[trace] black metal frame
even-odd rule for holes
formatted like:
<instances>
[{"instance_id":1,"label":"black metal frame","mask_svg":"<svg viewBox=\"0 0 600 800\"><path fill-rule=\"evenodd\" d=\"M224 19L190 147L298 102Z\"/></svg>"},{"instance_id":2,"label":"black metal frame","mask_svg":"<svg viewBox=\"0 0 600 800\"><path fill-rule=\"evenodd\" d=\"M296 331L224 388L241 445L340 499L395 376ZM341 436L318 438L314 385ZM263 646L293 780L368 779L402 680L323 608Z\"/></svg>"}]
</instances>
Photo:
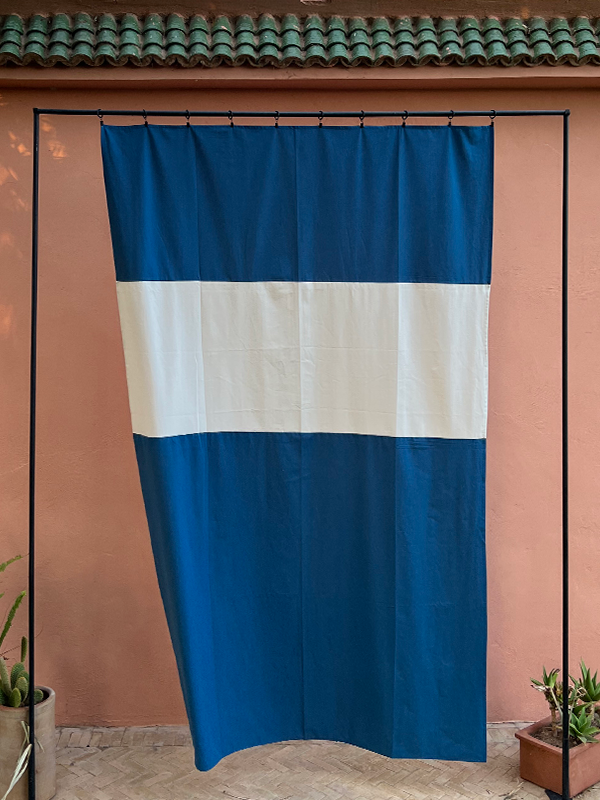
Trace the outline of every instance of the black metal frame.
<instances>
[{"instance_id":1,"label":"black metal frame","mask_svg":"<svg viewBox=\"0 0 600 800\"><path fill-rule=\"evenodd\" d=\"M315 112L213 111L101 110L33 108L33 190L32 213L31 311L29 463L29 549L28 594L29 671L31 687L35 686L35 516L37 353L38 269L39 193L39 119L41 115L80 116L114 117L142 117L147 125L147 117L184 118L188 121L192 118L227 119L232 126L235 119L273 119L276 127L281 119L316 119L322 124L323 119L357 119L362 126L365 119L402 119L404 124L408 118L447 118L450 125L454 118L481 117L489 118L492 125L495 118L508 117L535 117L546 116L563 118L562 209L561 257L562 261L561 358L562 424L561 430L562 478L562 661L563 679L567 689L569 680L569 581L568 392L568 223L569 201L569 110L428 111L378 112ZM563 725L562 752L562 800L570 800L569 775L568 725ZM28 800L36 799L35 746L32 746L28 774ZM29 704L30 739L35 745L35 726L33 694L31 690ZM563 691L563 719L568 719L568 691Z\"/></svg>"}]
</instances>

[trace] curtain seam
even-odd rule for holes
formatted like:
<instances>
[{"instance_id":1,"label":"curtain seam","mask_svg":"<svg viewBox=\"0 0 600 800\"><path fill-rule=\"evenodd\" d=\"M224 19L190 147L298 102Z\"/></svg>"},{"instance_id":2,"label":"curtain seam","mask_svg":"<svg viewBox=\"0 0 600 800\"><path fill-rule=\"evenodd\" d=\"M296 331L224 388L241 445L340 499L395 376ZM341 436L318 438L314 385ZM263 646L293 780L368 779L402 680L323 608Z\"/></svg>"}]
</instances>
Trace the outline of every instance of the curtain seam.
<instances>
[{"instance_id":1,"label":"curtain seam","mask_svg":"<svg viewBox=\"0 0 600 800\"><path fill-rule=\"evenodd\" d=\"M300 258L298 198L298 165L296 128L293 129L294 171L294 186L296 233L296 279L298 326L298 359L299 381L299 395L300 399L298 444L299 448L299 491L300 521L299 541L300 547L300 657L301 679L301 715L302 739L306 739L306 712L305 655L305 624L304 613L305 575L304 562L305 552L304 495L303 441L304 437L303 425L302 356L301 338L302 334L302 305L301 301Z\"/></svg>"},{"instance_id":2,"label":"curtain seam","mask_svg":"<svg viewBox=\"0 0 600 800\"><path fill-rule=\"evenodd\" d=\"M215 704L218 711L217 718L219 749L220 754L224 752L222 727L221 723L222 715L220 711L221 706L216 677L217 672L215 660L216 654L214 626L214 597L211 578L212 548L212 542L210 518L210 475L208 454L210 437L208 430L208 411L206 401L206 383L203 379L205 421L206 421L205 441L206 445L203 451L202 457L205 462L205 473L206 477L205 490L206 508L205 512L206 526L208 534L207 550L208 566L207 572L208 580L208 592L210 600L211 615L210 624L212 651L211 657L213 668L213 680ZM202 336L202 280L201 267L200 208L198 182L198 172L199 166L197 149L198 141L194 126L187 129L192 136L194 159L194 178L196 201L196 222L197 226L196 239L198 246L197 256L198 260L198 280L200 308L199 313L199 328ZM202 349L202 363L204 367L204 354ZM201 346L203 349L203 336Z\"/></svg>"}]
</instances>

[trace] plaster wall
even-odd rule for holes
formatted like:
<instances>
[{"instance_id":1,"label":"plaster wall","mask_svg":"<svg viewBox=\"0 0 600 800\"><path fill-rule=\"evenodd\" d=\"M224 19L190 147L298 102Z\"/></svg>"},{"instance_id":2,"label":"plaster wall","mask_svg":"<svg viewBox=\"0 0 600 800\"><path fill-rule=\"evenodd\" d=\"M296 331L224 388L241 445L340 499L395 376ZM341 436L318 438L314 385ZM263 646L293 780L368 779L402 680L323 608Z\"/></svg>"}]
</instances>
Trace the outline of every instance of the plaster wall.
<instances>
[{"instance_id":1,"label":"plaster wall","mask_svg":"<svg viewBox=\"0 0 600 800\"><path fill-rule=\"evenodd\" d=\"M154 571L132 441L100 156L98 119L46 117L41 122L41 173L38 458L38 679L56 689L59 724L143 725L185 722L185 713ZM32 107L360 110L403 109L571 108L571 409L572 641L573 667L581 656L595 668L600 667L600 277L600 161L597 142L600 123L598 89L455 89L450 86L410 91L397 85L386 88L296 88L283 74L267 88L213 88L197 80L167 89L95 87L60 89L60 83L0 90L0 559L27 550L27 476ZM497 119L496 125L495 233L490 328L490 386L488 456L489 720L535 719L544 713L543 699L529 687L529 677L560 663L560 243L561 119ZM25 586L25 560L6 574L8 594ZM25 629L26 614L20 611L11 645Z\"/></svg>"}]
</instances>

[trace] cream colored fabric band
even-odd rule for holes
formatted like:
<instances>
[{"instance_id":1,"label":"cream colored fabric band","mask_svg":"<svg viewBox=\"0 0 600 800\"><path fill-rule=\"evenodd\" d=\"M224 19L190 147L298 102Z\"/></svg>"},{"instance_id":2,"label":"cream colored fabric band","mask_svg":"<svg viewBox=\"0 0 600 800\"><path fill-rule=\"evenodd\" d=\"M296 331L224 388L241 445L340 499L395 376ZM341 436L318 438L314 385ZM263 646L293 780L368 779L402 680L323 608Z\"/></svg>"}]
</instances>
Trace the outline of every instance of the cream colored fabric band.
<instances>
[{"instance_id":1,"label":"cream colored fabric band","mask_svg":"<svg viewBox=\"0 0 600 800\"><path fill-rule=\"evenodd\" d=\"M489 285L404 283L247 282L118 282L117 289L126 363L133 431L151 438L213 431L314 432L367 434L394 437L485 438L487 411L487 349Z\"/></svg>"}]
</instances>

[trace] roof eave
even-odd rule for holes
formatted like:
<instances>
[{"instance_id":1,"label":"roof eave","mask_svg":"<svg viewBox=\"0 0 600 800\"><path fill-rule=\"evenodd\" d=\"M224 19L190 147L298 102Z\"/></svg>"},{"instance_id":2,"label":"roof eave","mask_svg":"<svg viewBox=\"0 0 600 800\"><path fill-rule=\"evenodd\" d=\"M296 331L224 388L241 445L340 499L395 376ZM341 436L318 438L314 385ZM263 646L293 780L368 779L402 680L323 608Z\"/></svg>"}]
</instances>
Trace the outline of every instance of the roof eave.
<instances>
[{"instance_id":1,"label":"roof eave","mask_svg":"<svg viewBox=\"0 0 600 800\"><path fill-rule=\"evenodd\" d=\"M600 70L595 66L485 67L445 67L426 66L415 68L364 67L323 69L323 67L263 69L248 67L220 67L182 70L174 67L166 67L156 70L114 67L105 69L74 67L64 70L29 67L0 67L0 88L44 88L67 89L89 88L108 89L143 88L166 89L221 88L232 89L244 87L262 89L287 87L350 90L358 88L375 90L464 89L555 89L559 88L582 89L600 87Z\"/></svg>"}]
</instances>

